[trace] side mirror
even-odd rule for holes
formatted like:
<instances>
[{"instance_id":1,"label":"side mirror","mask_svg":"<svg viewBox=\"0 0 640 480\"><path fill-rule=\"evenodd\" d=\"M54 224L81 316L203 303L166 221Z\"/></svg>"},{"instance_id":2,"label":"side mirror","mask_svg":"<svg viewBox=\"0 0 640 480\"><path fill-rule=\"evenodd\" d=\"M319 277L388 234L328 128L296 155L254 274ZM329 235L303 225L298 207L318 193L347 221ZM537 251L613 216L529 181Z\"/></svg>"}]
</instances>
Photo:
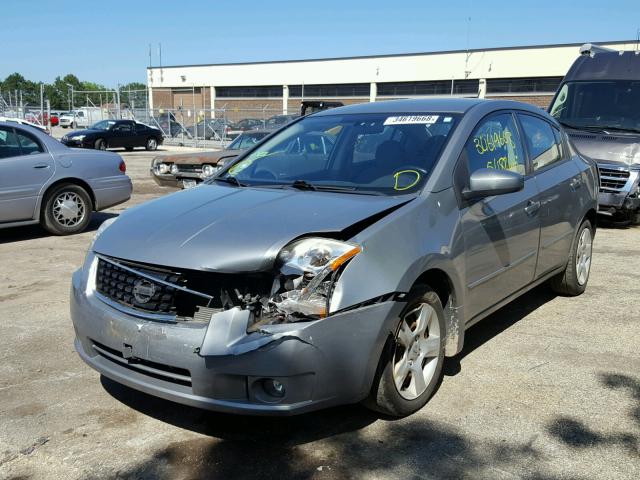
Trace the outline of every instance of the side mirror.
<instances>
[{"instance_id":1,"label":"side mirror","mask_svg":"<svg viewBox=\"0 0 640 480\"><path fill-rule=\"evenodd\" d=\"M518 173L506 170L496 169L489 169L483 168L475 171L471 174L469 188L463 190L462 194L465 199L477 198L510 193L521 191L524 187L524 177Z\"/></svg>"}]
</instances>

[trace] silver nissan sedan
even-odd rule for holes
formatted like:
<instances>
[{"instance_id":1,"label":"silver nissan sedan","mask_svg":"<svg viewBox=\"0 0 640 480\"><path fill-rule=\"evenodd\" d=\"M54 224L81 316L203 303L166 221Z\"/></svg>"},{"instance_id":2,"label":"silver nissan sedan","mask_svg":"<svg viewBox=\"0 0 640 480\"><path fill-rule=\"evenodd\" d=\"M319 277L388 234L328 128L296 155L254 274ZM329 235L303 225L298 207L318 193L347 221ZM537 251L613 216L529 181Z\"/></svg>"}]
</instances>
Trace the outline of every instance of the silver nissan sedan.
<instances>
[{"instance_id":1,"label":"silver nissan sedan","mask_svg":"<svg viewBox=\"0 0 640 480\"><path fill-rule=\"evenodd\" d=\"M337 108L299 119L262 141L201 185L125 211L117 220L102 224L81 268L72 276L71 313L76 333L75 347L84 361L107 377L138 390L181 403L224 412L255 414L295 414L334 405L361 402L388 415L403 416L419 410L433 394L441 378L444 358L461 352L467 328L544 281L560 295L581 295L588 282L597 207L598 181L595 164L577 154L555 120L538 108L517 102L470 99L391 100Z\"/></svg>"},{"instance_id":2,"label":"silver nissan sedan","mask_svg":"<svg viewBox=\"0 0 640 480\"><path fill-rule=\"evenodd\" d=\"M0 229L39 223L52 234L67 235L81 232L88 226L93 211L102 210L128 200L132 192L132 183L126 172L126 165L122 158L115 153L72 150L38 129L12 122L0 122Z\"/></svg>"}]
</instances>

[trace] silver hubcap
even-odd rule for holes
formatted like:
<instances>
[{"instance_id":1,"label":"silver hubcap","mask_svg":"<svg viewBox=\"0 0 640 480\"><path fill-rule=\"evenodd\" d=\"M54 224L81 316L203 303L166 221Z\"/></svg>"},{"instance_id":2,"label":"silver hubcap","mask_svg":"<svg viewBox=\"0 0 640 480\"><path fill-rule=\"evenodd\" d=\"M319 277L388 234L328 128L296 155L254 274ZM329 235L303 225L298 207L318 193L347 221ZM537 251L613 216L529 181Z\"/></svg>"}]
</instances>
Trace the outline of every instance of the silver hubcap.
<instances>
[{"instance_id":1,"label":"silver hubcap","mask_svg":"<svg viewBox=\"0 0 640 480\"><path fill-rule=\"evenodd\" d=\"M585 228L581 234L578 243L576 255L576 274L579 285L585 285L588 279L589 275L592 251L592 236L589 228Z\"/></svg>"},{"instance_id":2,"label":"silver hubcap","mask_svg":"<svg viewBox=\"0 0 640 480\"><path fill-rule=\"evenodd\" d=\"M407 400L415 399L424 393L434 376L438 361L441 341L437 314L431 305L424 303L406 313L401 322L396 338L396 346L393 361L393 377L395 385L400 395Z\"/></svg>"},{"instance_id":3,"label":"silver hubcap","mask_svg":"<svg viewBox=\"0 0 640 480\"><path fill-rule=\"evenodd\" d=\"M148 141L148 145L150 149L154 149L156 148L157 142L156 143L155 139L151 139Z\"/></svg>"},{"instance_id":4,"label":"silver hubcap","mask_svg":"<svg viewBox=\"0 0 640 480\"><path fill-rule=\"evenodd\" d=\"M56 198L53 203L53 217L59 224L68 227L75 227L83 221L85 214L85 206L84 202L80 196L73 192L61 192Z\"/></svg>"}]
</instances>

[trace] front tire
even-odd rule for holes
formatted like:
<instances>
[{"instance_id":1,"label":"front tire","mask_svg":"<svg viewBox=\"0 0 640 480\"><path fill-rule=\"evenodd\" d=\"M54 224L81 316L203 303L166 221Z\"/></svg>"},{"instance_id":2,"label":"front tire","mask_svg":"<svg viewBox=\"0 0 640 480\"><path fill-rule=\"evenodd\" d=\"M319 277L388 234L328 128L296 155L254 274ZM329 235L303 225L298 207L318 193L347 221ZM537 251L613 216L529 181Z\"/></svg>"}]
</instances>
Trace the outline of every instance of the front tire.
<instances>
[{"instance_id":1,"label":"front tire","mask_svg":"<svg viewBox=\"0 0 640 480\"><path fill-rule=\"evenodd\" d=\"M591 222L586 218L580 226L572 244L570 254L567 265L564 271L551 279L550 284L551 288L557 293L564 296L576 296L581 294L585 291L588 281L591 267L593 235L594 231Z\"/></svg>"},{"instance_id":2,"label":"front tire","mask_svg":"<svg viewBox=\"0 0 640 480\"><path fill-rule=\"evenodd\" d=\"M104 151L107 149L107 145L105 140L103 139L97 139L94 144L94 148L97 150L101 150Z\"/></svg>"},{"instance_id":3,"label":"front tire","mask_svg":"<svg viewBox=\"0 0 640 480\"><path fill-rule=\"evenodd\" d=\"M377 376L369 398L365 404L375 410L385 414L397 417L407 416L421 409L436 391L442 376L442 366L444 361L445 331L444 311L438 295L427 285L417 285L408 293L408 302L402 313L393 339L388 342L381 358Z\"/></svg>"},{"instance_id":4,"label":"front tire","mask_svg":"<svg viewBox=\"0 0 640 480\"><path fill-rule=\"evenodd\" d=\"M55 235L68 235L78 233L84 230L88 225L91 219L92 209L92 202L90 197L86 190L79 186L74 184L63 184L56 187L47 194L44 200L41 218L41 224L46 230Z\"/></svg>"},{"instance_id":5,"label":"front tire","mask_svg":"<svg viewBox=\"0 0 640 480\"><path fill-rule=\"evenodd\" d=\"M152 137L148 138L145 144L145 149L148 151L154 151L157 149L158 143L157 139Z\"/></svg>"}]
</instances>

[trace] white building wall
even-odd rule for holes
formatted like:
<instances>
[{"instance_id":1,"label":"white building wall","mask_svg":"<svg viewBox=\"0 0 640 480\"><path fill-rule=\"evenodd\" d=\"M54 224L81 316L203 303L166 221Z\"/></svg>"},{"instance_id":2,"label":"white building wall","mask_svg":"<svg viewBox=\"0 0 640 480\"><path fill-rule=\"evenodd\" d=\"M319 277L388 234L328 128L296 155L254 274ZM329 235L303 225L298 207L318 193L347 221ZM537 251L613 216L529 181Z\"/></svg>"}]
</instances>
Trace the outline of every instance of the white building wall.
<instances>
[{"instance_id":1,"label":"white building wall","mask_svg":"<svg viewBox=\"0 0 640 480\"><path fill-rule=\"evenodd\" d=\"M315 84L362 83L462 79L466 78L477 79L528 77L563 76L578 55L579 45L564 45L502 49L466 52L438 53L392 56L243 64L184 66L150 68L148 73L149 87L177 87L189 85L240 86ZM635 48L634 42L602 43L609 48L629 50Z\"/></svg>"}]
</instances>

